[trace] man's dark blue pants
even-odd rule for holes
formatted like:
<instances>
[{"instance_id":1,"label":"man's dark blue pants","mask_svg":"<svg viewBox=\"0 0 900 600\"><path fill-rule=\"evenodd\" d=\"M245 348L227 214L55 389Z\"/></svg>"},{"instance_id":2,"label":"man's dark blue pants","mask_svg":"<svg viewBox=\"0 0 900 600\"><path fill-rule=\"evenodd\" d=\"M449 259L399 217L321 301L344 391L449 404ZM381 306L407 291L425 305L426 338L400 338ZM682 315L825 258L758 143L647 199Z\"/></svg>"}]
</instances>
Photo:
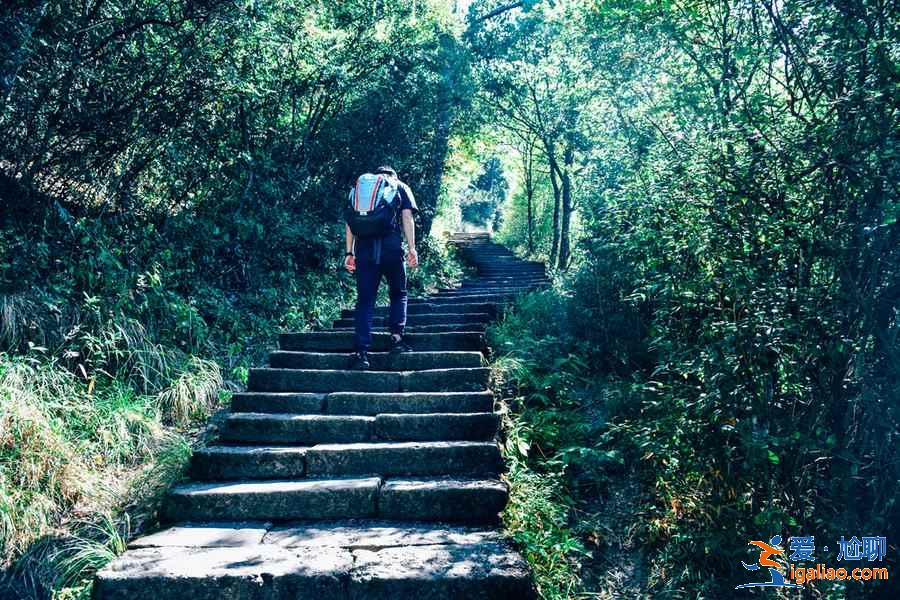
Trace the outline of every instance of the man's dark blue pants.
<instances>
[{"instance_id":1,"label":"man's dark blue pants","mask_svg":"<svg viewBox=\"0 0 900 600\"><path fill-rule=\"evenodd\" d=\"M378 290L382 277L386 278L389 288L390 305L388 323L391 333L402 335L406 324L407 306L406 271L402 256L398 258L381 256L381 264L377 264L371 259L357 261L356 269L357 301L355 317L355 344L357 352L368 352L372 338L371 334Z\"/></svg>"}]
</instances>

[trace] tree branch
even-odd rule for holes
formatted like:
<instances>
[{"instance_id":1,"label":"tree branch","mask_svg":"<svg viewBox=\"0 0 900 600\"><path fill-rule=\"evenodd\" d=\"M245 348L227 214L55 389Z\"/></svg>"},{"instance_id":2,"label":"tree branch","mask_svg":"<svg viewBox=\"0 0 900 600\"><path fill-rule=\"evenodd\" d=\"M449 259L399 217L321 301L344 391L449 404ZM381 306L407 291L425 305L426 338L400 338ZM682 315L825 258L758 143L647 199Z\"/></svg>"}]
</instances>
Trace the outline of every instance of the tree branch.
<instances>
[{"instance_id":1,"label":"tree branch","mask_svg":"<svg viewBox=\"0 0 900 600\"><path fill-rule=\"evenodd\" d=\"M506 4L499 7L482 16L475 19L475 23L480 23L496 17L504 13L514 9L519 8L524 4L523 0Z\"/></svg>"}]
</instances>

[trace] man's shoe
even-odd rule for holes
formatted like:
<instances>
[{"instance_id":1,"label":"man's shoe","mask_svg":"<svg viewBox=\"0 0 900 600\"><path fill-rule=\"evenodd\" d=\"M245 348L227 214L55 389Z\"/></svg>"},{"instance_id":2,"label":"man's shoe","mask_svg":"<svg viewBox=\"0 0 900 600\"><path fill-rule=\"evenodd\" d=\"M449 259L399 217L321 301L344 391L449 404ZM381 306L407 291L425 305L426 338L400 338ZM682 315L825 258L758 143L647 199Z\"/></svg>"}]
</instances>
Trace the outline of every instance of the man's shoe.
<instances>
[{"instance_id":1,"label":"man's shoe","mask_svg":"<svg viewBox=\"0 0 900 600\"><path fill-rule=\"evenodd\" d=\"M351 367L352 370L369 370L370 364L366 352L357 352L353 359L353 363Z\"/></svg>"},{"instance_id":2,"label":"man's shoe","mask_svg":"<svg viewBox=\"0 0 900 600\"><path fill-rule=\"evenodd\" d=\"M391 337L391 345L390 354L396 354L403 353L412 351L412 349L405 341L404 336L397 337L393 334Z\"/></svg>"}]
</instances>

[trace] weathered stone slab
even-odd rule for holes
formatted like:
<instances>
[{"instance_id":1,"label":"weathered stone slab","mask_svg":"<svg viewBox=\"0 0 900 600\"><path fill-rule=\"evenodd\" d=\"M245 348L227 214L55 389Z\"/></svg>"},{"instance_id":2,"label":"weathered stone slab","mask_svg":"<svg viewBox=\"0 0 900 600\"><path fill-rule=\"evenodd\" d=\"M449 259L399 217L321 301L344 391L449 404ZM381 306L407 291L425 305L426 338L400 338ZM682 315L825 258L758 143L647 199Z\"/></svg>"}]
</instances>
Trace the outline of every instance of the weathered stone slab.
<instances>
[{"instance_id":1,"label":"weathered stone slab","mask_svg":"<svg viewBox=\"0 0 900 600\"><path fill-rule=\"evenodd\" d=\"M492 413L434 413L430 414L378 414L375 419L375 436L380 439L402 441L454 440L489 440L495 436L498 425L498 416Z\"/></svg>"},{"instance_id":2,"label":"weathered stone slab","mask_svg":"<svg viewBox=\"0 0 900 600\"><path fill-rule=\"evenodd\" d=\"M129 551L100 571L94 584L93 598L97 600L286 600L313 600L346 598L347 583L354 558L350 552L337 547L289 549L275 545L251 545L229 548L142 548Z\"/></svg>"},{"instance_id":3,"label":"weathered stone slab","mask_svg":"<svg viewBox=\"0 0 900 600\"><path fill-rule=\"evenodd\" d=\"M346 520L333 522L290 524L273 528L265 535L264 542L289 547L319 547L336 546L346 548L360 548L373 549L397 546L415 546L439 544L471 544L502 541L502 536L495 530L477 528L424 525L420 523L389 521L358 521Z\"/></svg>"},{"instance_id":4,"label":"weathered stone slab","mask_svg":"<svg viewBox=\"0 0 900 600\"><path fill-rule=\"evenodd\" d=\"M196 451L192 457L191 466L191 474L194 479L201 480L268 479L278 479L304 477L306 469L305 457L306 449L297 447L241 446L210 446Z\"/></svg>"},{"instance_id":5,"label":"weathered stone slab","mask_svg":"<svg viewBox=\"0 0 900 600\"><path fill-rule=\"evenodd\" d=\"M460 442L440 441L433 442L366 443L317 445L309 448L306 455L308 475L314 477L337 475L347 475L378 474L382 476L396 476L415 475L420 476L452 474L456 475L497 474L502 464L498 446L491 442Z\"/></svg>"},{"instance_id":6,"label":"weathered stone slab","mask_svg":"<svg viewBox=\"0 0 900 600\"><path fill-rule=\"evenodd\" d=\"M248 389L261 392L312 392L357 391L387 392L400 391L400 376L397 372L376 371L328 370L259 368L250 370Z\"/></svg>"},{"instance_id":7,"label":"weathered stone slab","mask_svg":"<svg viewBox=\"0 0 900 600\"><path fill-rule=\"evenodd\" d=\"M164 516L169 521L241 520L265 520L278 521L308 519L362 518L375 517L376 497L381 482L379 478L344 478L320 480L244 481L216 483L196 483L180 485L172 489L164 505Z\"/></svg>"},{"instance_id":8,"label":"weathered stone slab","mask_svg":"<svg viewBox=\"0 0 900 600\"><path fill-rule=\"evenodd\" d=\"M338 352L354 352L353 331L322 331L320 332L287 333L280 335L280 346L282 350ZM414 333L408 335L408 341L417 351L460 350L481 350L484 344L483 333ZM390 334L386 332L375 332L370 350L374 352L390 350Z\"/></svg>"},{"instance_id":9,"label":"weathered stone slab","mask_svg":"<svg viewBox=\"0 0 900 600\"><path fill-rule=\"evenodd\" d=\"M439 600L488 600L507 599L526 600L534 597L526 565L520 556L504 543L472 544L393 547L375 550L361 549L353 550L355 564L351 574L349 598L364 600L386 600L424 598Z\"/></svg>"},{"instance_id":10,"label":"weathered stone slab","mask_svg":"<svg viewBox=\"0 0 900 600\"><path fill-rule=\"evenodd\" d=\"M325 410L328 414L342 414L375 415L381 413L425 413L436 412L449 413L488 412L492 410L494 396L488 391L480 392L443 392L433 393L411 392L378 394L368 393L332 393L327 396Z\"/></svg>"},{"instance_id":11,"label":"weathered stone slab","mask_svg":"<svg viewBox=\"0 0 900 600\"><path fill-rule=\"evenodd\" d=\"M472 324L483 324L488 322L491 317L485 313L436 313L432 314L417 314L408 316L406 328L432 325L451 324L457 326L463 329L465 325ZM354 319L351 317L344 317L333 322L334 328L350 327L354 327ZM386 316L377 316L373 318L373 326L378 327L387 327L389 323Z\"/></svg>"},{"instance_id":12,"label":"weathered stone slab","mask_svg":"<svg viewBox=\"0 0 900 600\"><path fill-rule=\"evenodd\" d=\"M476 368L437 369L418 371L404 372L401 381L402 391L407 392L456 391L481 391L486 389L489 383L490 369L485 367Z\"/></svg>"},{"instance_id":13,"label":"weathered stone slab","mask_svg":"<svg viewBox=\"0 0 900 600\"><path fill-rule=\"evenodd\" d=\"M499 513L504 507L507 497L507 488L501 481L493 480L450 478L436 478L432 479L399 479L387 480L381 488L378 504L379 517L400 520L439 521L480 524L495 523L499 521Z\"/></svg>"},{"instance_id":14,"label":"weathered stone slab","mask_svg":"<svg viewBox=\"0 0 900 600\"><path fill-rule=\"evenodd\" d=\"M310 445L318 443L354 442L370 441L374 436L374 418L367 416L340 415L268 414L264 413L233 413L224 422L220 436L222 440L231 442L273 444L277 443Z\"/></svg>"},{"instance_id":15,"label":"weathered stone slab","mask_svg":"<svg viewBox=\"0 0 900 600\"><path fill-rule=\"evenodd\" d=\"M417 302L410 301L408 305L408 314L413 315L418 314L441 313L485 313L493 315L496 311L496 306L492 303L463 303L451 305L430 304L427 299L421 299ZM355 309L344 309L341 313L341 318L353 318L355 315ZM386 316L389 311L389 307L384 306L376 307L376 315L381 316Z\"/></svg>"},{"instance_id":16,"label":"weathered stone slab","mask_svg":"<svg viewBox=\"0 0 900 600\"><path fill-rule=\"evenodd\" d=\"M234 547L247 546L261 543L266 533L271 527L271 523L251 521L230 523L222 522L200 523L183 523L160 531L155 533L143 536L129 542L129 548L160 547Z\"/></svg>"},{"instance_id":17,"label":"weathered stone slab","mask_svg":"<svg viewBox=\"0 0 900 600\"><path fill-rule=\"evenodd\" d=\"M296 413L321 413L326 393L295 393L273 392L242 392L233 394L231 403L231 407L234 412Z\"/></svg>"},{"instance_id":18,"label":"weathered stone slab","mask_svg":"<svg viewBox=\"0 0 900 600\"><path fill-rule=\"evenodd\" d=\"M483 356L480 352L470 351L415 351L401 354L393 354L381 352L369 354L371 369L377 371L400 371L443 368L470 368L482 366ZM300 369L347 369L353 362L356 356L352 353L310 352L278 351L269 355L270 365L275 368Z\"/></svg>"}]
</instances>

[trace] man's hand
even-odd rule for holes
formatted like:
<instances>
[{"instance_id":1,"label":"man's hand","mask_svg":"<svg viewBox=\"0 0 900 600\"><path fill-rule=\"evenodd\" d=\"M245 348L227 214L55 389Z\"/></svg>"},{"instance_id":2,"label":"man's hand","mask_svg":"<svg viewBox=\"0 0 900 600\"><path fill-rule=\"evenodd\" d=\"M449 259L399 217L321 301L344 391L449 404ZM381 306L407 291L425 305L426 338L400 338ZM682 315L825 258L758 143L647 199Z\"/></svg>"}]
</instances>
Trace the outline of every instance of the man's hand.
<instances>
[{"instance_id":1,"label":"man's hand","mask_svg":"<svg viewBox=\"0 0 900 600\"><path fill-rule=\"evenodd\" d=\"M355 256L351 254L347 254L345 258L344 266L348 272L353 273L356 269Z\"/></svg>"},{"instance_id":2,"label":"man's hand","mask_svg":"<svg viewBox=\"0 0 900 600\"><path fill-rule=\"evenodd\" d=\"M418 265L418 255L415 249L411 249L406 256L407 264L410 268L416 268Z\"/></svg>"}]
</instances>

